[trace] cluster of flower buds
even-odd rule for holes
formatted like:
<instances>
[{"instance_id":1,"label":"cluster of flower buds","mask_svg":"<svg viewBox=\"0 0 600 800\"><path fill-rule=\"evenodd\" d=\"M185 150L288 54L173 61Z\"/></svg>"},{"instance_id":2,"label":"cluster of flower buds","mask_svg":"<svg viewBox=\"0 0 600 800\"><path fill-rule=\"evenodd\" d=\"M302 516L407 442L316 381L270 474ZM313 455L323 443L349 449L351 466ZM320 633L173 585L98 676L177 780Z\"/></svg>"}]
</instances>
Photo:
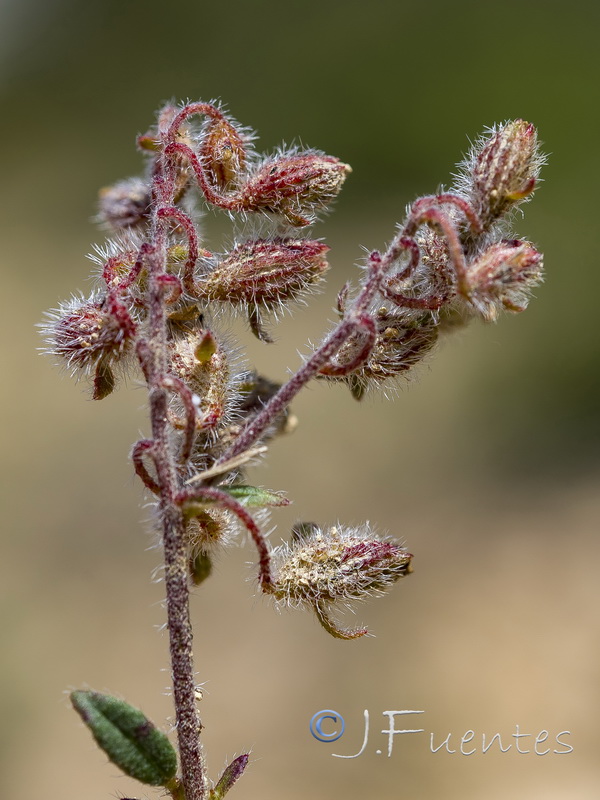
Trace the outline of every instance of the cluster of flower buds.
<instances>
[{"instance_id":1,"label":"cluster of flower buds","mask_svg":"<svg viewBox=\"0 0 600 800\"><path fill-rule=\"evenodd\" d=\"M542 280L542 256L530 242L511 237L509 227L511 212L530 197L536 186L544 158L539 152L535 128L521 119L493 128L478 141L465 161L461 163L455 185L447 193L420 198L411 205L406 218L386 253L371 253L367 264L368 276L350 303L347 286L340 297L339 313L354 329L337 353L320 371L320 378L346 382L357 399L361 399L367 390L403 376L431 350L440 332L476 316L493 322L503 310L518 312L526 308L533 289ZM365 314L374 330L368 342Z\"/></svg>"},{"instance_id":2,"label":"cluster of flower buds","mask_svg":"<svg viewBox=\"0 0 600 800\"><path fill-rule=\"evenodd\" d=\"M125 367L136 367L148 386L151 437L135 443L131 456L136 473L155 498L165 557L165 577L181 775L170 741L137 709L113 697L85 691L72 693L73 704L107 756L128 775L146 784L164 787L173 798L222 800L249 763L245 753L232 761L211 790L204 773L193 673L187 584L198 586L211 574L213 554L245 528L257 549L259 586L279 604L310 607L328 634L347 641L367 634L367 628L345 629L332 617L332 610L382 594L412 570L412 556L399 542L375 534L368 524L355 528L301 523L294 528L291 542L272 551L263 532L267 511L290 503L282 493L246 484L245 469L266 451L270 439L295 427L289 407L297 393L312 379L346 382L357 400L372 386L386 386L420 362L451 323L476 316L491 321L503 310L522 311L541 276L541 256L532 245L509 234L510 213L533 194L542 162L534 127L520 119L491 130L475 144L451 191L415 200L387 251L370 253L362 282L354 292L347 284L338 296L339 323L292 377L282 386L240 364L237 346L218 329L223 310L242 311L255 337L270 342L261 314L275 315L318 287L327 269L327 246L303 232L337 196L350 168L340 160L316 150L282 150L262 158L253 148L254 135L214 105L200 102L162 108L155 126L137 140L147 159L146 175L101 190L98 219L113 237L92 257L101 272L91 297L72 299L50 314L44 328L49 350L73 372L93 375L93 398L107 398ZM220 209L239 222L233 246L216 254L203 247L191 192L195 188L207 206Z\"/></svg>"},{"instance_id":3,"label":"cluster of flower buds","mask_svg":"<svg viewBox=\"0 0 600 800\"><path fill-rule=\"evenodd\" d=\"M190 579L197 585L209 574L211 554L245 526L259 549L261 588L282 602L311 605L329 632L349 639L361 633L340 630L326 612L329 605L379 593L409 571L411 555L393 542L377 538L369 529L307 528L288 549L278 550L275 575L271 569L269 551L253 514L286 502L279 494L245 485L244 467L261 454L270 438L294 427L288 403L311 378L346 382L358 400L372 387L392 385L430 352L450 320L476 317L494 321L501 310L520 311L526 307L532 288L541 280L541 256L531 243L510 237L507 221L515 208L533 194L541 164L534 127L520 119L492 129L475 144L450 191L415 200L387 251L369 254L363 279L356 291L344 286L338 301L340 320L334 331L283 387L239 364L238 348L217 329L222 310L242 311L256 337L270 342L261 314L276 314L319 286L328 267L326 245L303 232L335 198L351 168L338 159L316 150L284 150L262 157L253 149L254 134L213 104L192 103L180 108L168 105L160 112L157 124L137 140L147 159L146 175L101 190L99 220L114 235L93 257L100 271L98 286L88 299L73 299L51 314L45 328L50 350L74 371L92 373L94 398L109 396L123 367L137 364L152 390L168 393L166 417L172 454L177 454L178 501L185 517ZM221 209L239 222L235 243L224 253L204 249L189 193L195 188L207 206ZM141 440L133 449L134 466L147 488L160 498L164 492L153 440ZM251 215L256 223L244 228Z\"/></svg>"}]
</instances>

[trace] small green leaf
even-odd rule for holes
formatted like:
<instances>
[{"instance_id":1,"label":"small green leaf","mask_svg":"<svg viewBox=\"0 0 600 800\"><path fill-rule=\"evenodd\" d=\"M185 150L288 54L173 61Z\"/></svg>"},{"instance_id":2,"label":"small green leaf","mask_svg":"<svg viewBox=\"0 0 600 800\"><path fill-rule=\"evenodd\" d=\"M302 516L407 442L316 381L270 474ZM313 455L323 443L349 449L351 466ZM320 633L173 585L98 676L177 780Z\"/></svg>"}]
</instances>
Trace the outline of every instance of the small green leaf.
<instances>
[{"instance_id":1,"label":"small green leaf","mask_svg":"<svg viewBox=\"0 0 600 800\"><path fill-rule=\"evenodd\" d=\"M248 507L262 507L266 506L275 507L285 506L290 504L290 500L286 498L280 493L258 487L243 485L234 485L230 486L221 486L217 487Z\"/></svg>"},{"instance_id":2,"label":"small green leaf","mask_svg":"<svg viewBox=\"0 0 600 800\"><path fill-rule=\"evenodd\" d=\"M203 551L199 551L191 557L188 563L188 569L190 577L194 585L198 586L208 578L212 571L212 560L209 554Z\"/></svg>"},{"instance_id":3,"label":"small green leaf","mask_svg":"<svg viewBox=\"0 0 600 800\"><path fill-rule=\"evenodd\" d=\"M206 331L194 352L195 358L202 364L208 363L212 357L217 351L218 347L217 343L213 335L210 331Z\"/></svg>"},{"instance_id":4,"label":"small green leaf","mask_svg":"<svg viewBox=\"0 0 600 800\"><path fill-rule=\"evenodd\" d=\"M249 756L245 754L236 758L224 771L216 785L209 793L209 800L221 800L228 792L243 773L249 761Z\"/></svg>"},{"instance_id":5,"label":"small green leaf","mask_svg":"<svg viewBox=\"0 0 600 800\"><path fill-rule=\"evenodd\" d=\"M166 735L157 729L154 725L142 712L123 701L111 696L90 691L76 691L71 693L71 700L75 708L91 731L97 743L110 759L115 764L127 775L149 785L163 786L175 775L177 768L177 759L175 751Z\"/></svg>"}]
</instances>

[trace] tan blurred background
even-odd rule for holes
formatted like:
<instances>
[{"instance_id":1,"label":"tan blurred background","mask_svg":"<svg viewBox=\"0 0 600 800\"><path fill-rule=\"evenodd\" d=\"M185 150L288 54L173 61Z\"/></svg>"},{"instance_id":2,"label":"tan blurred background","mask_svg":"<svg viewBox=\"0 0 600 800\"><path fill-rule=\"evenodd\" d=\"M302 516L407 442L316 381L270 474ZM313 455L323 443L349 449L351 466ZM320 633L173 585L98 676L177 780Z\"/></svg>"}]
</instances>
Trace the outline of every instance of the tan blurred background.
<instances>
[{"instance_id":1,"label":"tan blurred background","mask_svg":"<svg viewBox=\"0 0 600 800\"><path fill-rule=\"evenodd\" d=\"M295 505L277 514L276 544L296 519L370 521L406 539L415 556L415 573L385 598L357 610L377 637L351 643L331 641L308 614L278 614L253 592L250 547L235 548L220 560L216 576L193 598L199 680L207 682L203 708L210 773L215 778L227 759L252 747L252 763L235 797L296 800L412 797L427 800L593 800L600 796L598 517L600 512L598 270L598 5L590 2L465 2L316 2L145 3L5 0L0 5L3 323L2 480L0 796L17 800L158 796L120 776L96 748L65 700L65 689L86 686L121 694L163 724L170 711L160 586L149 581L158 561L128 458L129 446L144 429L143 392L134 384L99 404L35 353L41 312L87 284L87 251L103 237L90 223L98 187L140 170L133 142L165 98L223 98L237 118L259 130L264 150L297 139L345 159L354 169L334 214L315 230L333 247L327 293L278 327L278 347L251 346L252 358L275 379L299 362L296 350L325 331L335 296L364 251L385 244L410 199L448 182L453 165L484 125L520 116L535 122L551 156L544 183L517 228L546 252L547 280L527 313L449 338L394 403L375 398L357 405L342 388L315 386L293 406L301 422L295 435L277 443L254 481L289 493ZM515 725L524 733L557 735L568 729L573 753L542 756L514 752ZM406 727L425 727L426 733L397 739L391 759L385 756L384 710L423 709ZM330 707L346 717L347 733L334 745L318 743L308 731L311 714ZM469 728L475 731L473 756L429 751L428 734L456 743ZM350 761L331 757L359 750L364 708L371 713L371 736L364 754ZM500 733L511 751L481 753L481 734ZM209 246L218 247L225 222L211 215L205 222Z\"/></svg>"}]
</instances>

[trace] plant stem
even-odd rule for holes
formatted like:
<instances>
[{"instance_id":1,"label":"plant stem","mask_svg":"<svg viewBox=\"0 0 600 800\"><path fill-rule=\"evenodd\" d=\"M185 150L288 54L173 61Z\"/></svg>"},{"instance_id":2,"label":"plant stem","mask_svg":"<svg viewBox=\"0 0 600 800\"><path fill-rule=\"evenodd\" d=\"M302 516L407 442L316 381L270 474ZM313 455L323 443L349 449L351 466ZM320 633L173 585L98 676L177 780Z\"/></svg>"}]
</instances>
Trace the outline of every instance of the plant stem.
<instances>
[{"instance_id":1,"label":"plant stem","mask_svg":"<svg viewBox=\"0 0 600 800\"><path fill-rule=\"evenodd\" d=\"M161 219L157 208L166 193L171 182L165 179L165 164L156 172L154 188L155 210L152 223L151 246L146 261L149 275L148 296L149 326L149 339L138 347L138 354L148 383L153 444L152 450L159 487L159 509L162 525L165 574L167 617L170 645L171 668L177 732L183 787L186 800L203 800L205 796L204 766L199 735L202 727L196 706L192 643L193 636L190 617L185 526L181 508L177 501L180 479L177 470L177 458L170 441L168 419L169 390L164 276L166 272L167 252L167 220Z\"/></svg>"},{"instance_id":2,"label":"plant stem","mask_svg":"<svg viewBox=\"0 0 600 800\"><path fill-rule=\"evenodd\" d=\"M203 760L200 739L201 724L196 706L192 645L192 630L189 611L189 597L187 571L187 548L183 534L184 530L182 515L179 509L172 505L163 511L166 597L175 711L182 776L186 800L202 800L204 793Z\"/></svg>"}]
</instances>

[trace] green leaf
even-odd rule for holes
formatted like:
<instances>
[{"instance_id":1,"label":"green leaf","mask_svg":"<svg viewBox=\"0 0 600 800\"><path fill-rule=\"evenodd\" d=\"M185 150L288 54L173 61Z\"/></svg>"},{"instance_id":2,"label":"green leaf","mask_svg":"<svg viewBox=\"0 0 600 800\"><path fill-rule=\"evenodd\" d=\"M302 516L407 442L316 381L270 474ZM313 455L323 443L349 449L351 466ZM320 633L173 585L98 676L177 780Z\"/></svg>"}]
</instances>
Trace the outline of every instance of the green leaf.
<instances>
[{"instance_id":1,"label":"green leaf","mask_svg":"<svg viewBox=\"0 0 600 800\"><path fill-rule=\"evenodd\" d=\"M195 358L202 364L208 363L212 357L217 351L218 347L217 343L213 335L210 331L206 331L204 334L202 339L194 351Z\"/></svg>"},{"instance_id":2,"label":"green leaf","mask_svg":"<svg viewBox=\"0 0 600 800\"><path fill-rule=\"evenodd\" d=\"M191 579L194 585L198 586L208 578L212 571L212 560L209 554L200 550L192 557L190 559L188 563L188 571Z\"/></svg>"},{"instance_id":3,"label":"green leaf","mask_svg":"<svg viewBox=\"0 0 600 800\"><path fill-rule=\"evenodd\" d=\"M290 505L290 501L281 494L264 488L244 485L234 485L230 486L221 486L217 487L248 507L262 507L266 506L275 507Z\"/></svg>"},{"instance_id":4,"label":"green leaf","mask_svg":"<svg viewBox=\"0 0 600 800\"><path fill-rule=\"evenodd\" d=\"M71 693L71 700L74 707L90 730L99 746L113 763L129 776L149 785L163 786L176 775L177 761L176 753L167 736L156 728L152 722L139 710L125 702L112 696L90 691L76 691Z\"/></svg>"},{"instance_id":5,"label":"green leaf","mask_svg":"<svg viewBox=\"0 0 600 800\"><path fill-rule=\"evenodd\" d=\"M216 785L209 793L209 800L221 800L228 792L243 773L249 761L249 756L245 754L236 758L224 771Z\"/></svg>"}]
</instances>

